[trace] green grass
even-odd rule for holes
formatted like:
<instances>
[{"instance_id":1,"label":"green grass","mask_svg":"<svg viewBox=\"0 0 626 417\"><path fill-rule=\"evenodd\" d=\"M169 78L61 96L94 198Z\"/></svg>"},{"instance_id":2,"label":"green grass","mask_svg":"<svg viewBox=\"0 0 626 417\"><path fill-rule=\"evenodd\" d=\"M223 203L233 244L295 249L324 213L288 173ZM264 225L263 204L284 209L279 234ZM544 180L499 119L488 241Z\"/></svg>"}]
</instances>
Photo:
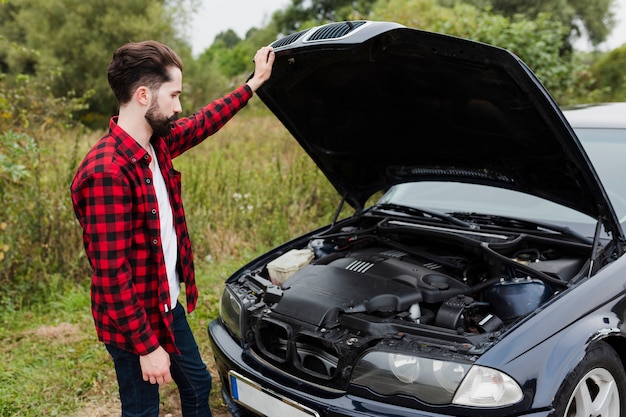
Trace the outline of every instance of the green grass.
<instances>
[{"instance_id":1,"label":"green grass","mask_svg":"<svg viewBox=\"0 0 626 417\"><path fill-rule=\"evenodd\" d=\"M1 345L0 350L3 360L0 364L0 416L13 416L68 415L90 396L94 395L94 391L109 374L106 353L95 339L90 315L88 290L77 286L58 295L58 299L42 305L34 305L28 309L12 312L4 310L0 318L2 324L0 332Z\"/></svg>"},{"instance_id":2,"label":"green grass","mask_svg":"<svg viewBox=\"0 0 626 417\"><path fill-rule=\"evenodd\" d=\"M26 158L31 175L9 185L1 201L6 210L0 214L0 284L3 289L0 300L0 416L39 416L102 417L119 415L117 387L112 364L104 347L97 341L90 310L89 290L90 272L82 247L81 232L72 212L69 196L69 184L80 159L101 133L74 131L31 132L40 148L36 158ZM209 348L207 326L217 315L219 300L225 279L243 264L271 247L329 222L339 200L334 190L280 123L261 109L253 106L234 119L214 137L175 161L175 166L183 175L183 196L195 257L200 296L198 307L189 319L204 359L212 370L213 358ZM162 388L162 415L180 416L174 384ZM225 413L219 394L219 380L213 370L215 384L211 400L216 417Z\"/></svg>"},{"instance_id":3,"label":"green grass","mask_svg":"<svg viewBox=\"0 0 626 417\"><path fill-rule=\"evenodd\" d=\"M87 285L71 285L49 302L19 311L3 311L0 315L0 355L3 359L0 363L0 416L91 416L118 415L117 390L114 371L107 352L96 337L90 310L89 290ZM198 270L198 283L200 290L198 309L188 317L202 354L209 367L213 368L213 358L209 346L207 331L208 323L216 316L223 283L229 272L238 268L239 259L217 264L200 263ZM174 384L162 388L162 415L171 414L176 417L179 407ZM219 396L219 381L215 375L211 404L216 413L225 412Z\"/></svg>"}]
</instances>

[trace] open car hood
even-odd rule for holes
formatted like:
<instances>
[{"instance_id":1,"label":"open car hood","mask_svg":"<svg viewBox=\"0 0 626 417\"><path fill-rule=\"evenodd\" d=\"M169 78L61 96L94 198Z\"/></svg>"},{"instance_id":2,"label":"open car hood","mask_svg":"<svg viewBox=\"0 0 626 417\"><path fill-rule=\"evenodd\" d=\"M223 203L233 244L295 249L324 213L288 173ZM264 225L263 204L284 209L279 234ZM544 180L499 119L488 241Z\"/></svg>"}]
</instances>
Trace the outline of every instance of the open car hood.
<instances>
[{"instance_id":1,"label":"open car hood","mask_svg":"<svg viewBox=\"0 0 626 417\"><path fill-rule=\"evenodd\" d=\"M329 24L290 35L273 43L276 59L271 77L256 93L286 127L337 189L353 207L361 209L370 196L397 183L420 181L454 181L497 186L538 196L587 214L600 220L610 232L622 236L621 228L597 175L577 138L554 101L534 75L518 57L503 49L454 37L412 29L390 22L355 21Z\"/></svg>"}]
</instances>

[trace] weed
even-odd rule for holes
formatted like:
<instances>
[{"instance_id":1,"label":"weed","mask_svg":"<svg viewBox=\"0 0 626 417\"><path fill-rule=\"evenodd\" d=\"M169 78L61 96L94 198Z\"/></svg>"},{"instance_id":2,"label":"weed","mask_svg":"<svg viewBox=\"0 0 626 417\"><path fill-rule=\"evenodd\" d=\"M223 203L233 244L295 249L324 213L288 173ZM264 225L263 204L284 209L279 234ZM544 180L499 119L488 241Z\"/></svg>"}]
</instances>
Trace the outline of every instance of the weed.
<instances>
[{"instance_id":1,"label":"weed","mask_svg":"<svg viewBox=\"0 0 626 417\"><path fill-rule=\"evenodd\" d=\"M0 226L0 250L5 256L0 262L0 284L4 287L0 298L0 406L0 416L119 416L117 388L113 367L104 347L97 341L91 316L89 295L90 269L82 245L81 231L71 208L69 185L80 158L101 135L74 129L49 132L31 132L37 150L36 164L29 166L29 175L19 177L19 187L13 187L4 194ZM219 393L221 388L208 342L207 327L210 321L217 317L219 302L225 279L243 264L274 246L329 222L339 200L334 190L280 123L266 113L255 109L247 115L245 110L213 137L173 162L183 176L183 199L195 254L200 299L196 311L189 316L189 322L214 379L211 403L217 417L225 412ZM178 401L174 385L162 389L162 415L177 415Z\"/></svg>"}]
</instances>

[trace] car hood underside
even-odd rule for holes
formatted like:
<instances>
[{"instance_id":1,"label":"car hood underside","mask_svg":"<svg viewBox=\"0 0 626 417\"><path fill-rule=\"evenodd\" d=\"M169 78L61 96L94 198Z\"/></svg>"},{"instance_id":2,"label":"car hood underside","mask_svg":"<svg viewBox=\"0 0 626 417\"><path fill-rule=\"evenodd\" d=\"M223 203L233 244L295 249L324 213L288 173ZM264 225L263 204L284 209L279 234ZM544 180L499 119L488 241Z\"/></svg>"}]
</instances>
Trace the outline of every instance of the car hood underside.
<instances>
[{"instance_id":1,"label":"car hood underside","mask_svg":"<svg viewBox=\"0 0 626 417\"><path fill-rule=\"evenodd\" d=\"M393 23L360 21L338 23L304 31L273 43L277 57L271 78L257 93L289 130L347 201L359 210L374 193L399 183L417 181L452 181L490 185L536 195L600 219L611 232L621 234L616 217L596 174L573 131L552 99L528 68L514 55L503 49L458 38L411 29Z\"/></svg>"}]
</instances>

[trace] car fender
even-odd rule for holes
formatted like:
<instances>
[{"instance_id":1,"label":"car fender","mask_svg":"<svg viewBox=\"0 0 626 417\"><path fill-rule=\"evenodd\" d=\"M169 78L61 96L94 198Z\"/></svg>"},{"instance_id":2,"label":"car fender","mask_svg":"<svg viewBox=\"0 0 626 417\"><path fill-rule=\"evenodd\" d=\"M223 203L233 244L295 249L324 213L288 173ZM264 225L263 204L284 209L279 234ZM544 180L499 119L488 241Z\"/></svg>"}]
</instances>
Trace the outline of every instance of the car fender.
<instances>
[{"instance_id":1,"label":"car fender","mask_svg":"<svg viewBox=\"0 0 626 417\"><path fill-rule=\"evenodd\" d=\"M586 352L591 345L612 336L624 338L624 332L617 327L619 320L614 313L603 309L581 319L527 353L533 357L539 358L545 356L543 362L537 361L532 368L537 374L527 374L526 381L520 381L524 389L534 386L533 408L539 408L548 407L552 405L562 383L586 355ZM522 366L529 368L528 360L524 360L525 354L515 366ZM537 349L537 353L532 352Z\"/></svg>"},{"instance_id":2,"label":"car fender","mask_svg":"<svg viewBox=\"0 0 626 417\"><path fill-rule=\"evenodd\" d=\"M525 392L526 401L532 401L534 408L550 407L561 383L582 359L591 344L609 337L618 337L626 340L626 305L625 282L623 271L626 264L626 257L622 257L591 278L568 290L526 318L503 335L499 341L477 360L477 364L498 369L515 378Z\"/></svg>"}]
</instances>

